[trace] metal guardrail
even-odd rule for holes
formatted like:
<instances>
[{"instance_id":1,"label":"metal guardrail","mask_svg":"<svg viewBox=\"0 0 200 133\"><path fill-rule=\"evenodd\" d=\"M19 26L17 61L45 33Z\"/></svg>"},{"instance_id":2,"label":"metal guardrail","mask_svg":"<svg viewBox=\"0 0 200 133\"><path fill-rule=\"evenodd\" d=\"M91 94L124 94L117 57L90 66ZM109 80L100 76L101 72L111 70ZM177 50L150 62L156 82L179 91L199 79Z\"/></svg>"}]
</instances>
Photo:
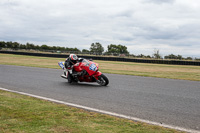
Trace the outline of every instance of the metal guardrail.
<instances>
[{"instance_id":1,"label":"metal guardrail","mask_svg":"<svg viewBox=\"0 0 200 133\"><path fill-rule=\"evenodd\" d=\"M91 57L93 60L97 60L114 61L131 62L143 63L147 63L162 64L179 65L187 65L200 66L200 62L194 61L183 61L167 60L154 60L140 59L124 58L111 57L95 56L85 56L79 55L78 57L90 59ZM1 51L0 49L0 53L12 54L23 55L36 56L47 57L62 58L66 58L70 55L60 54L54 54L38 53L21 52L9 51Z\"/></svg>"}]
</instances>

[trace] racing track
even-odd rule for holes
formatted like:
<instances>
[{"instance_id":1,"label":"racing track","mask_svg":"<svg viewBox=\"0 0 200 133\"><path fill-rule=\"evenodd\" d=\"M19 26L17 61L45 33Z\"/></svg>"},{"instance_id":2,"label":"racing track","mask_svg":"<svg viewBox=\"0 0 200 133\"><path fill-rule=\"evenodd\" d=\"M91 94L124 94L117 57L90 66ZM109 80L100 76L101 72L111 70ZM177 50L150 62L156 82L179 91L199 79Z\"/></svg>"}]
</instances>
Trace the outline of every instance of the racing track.
<instances>
[{"instance_id":1,"label":"racing track","mask_svg":"<svg viewBox=\"0 0 200 133\"><path fill-rule=\"evenodd\" d=\"M102 87L96 84L82 83L78 83L68 84L65 79L61 79L62 70L38 68L16 66L0 65L0 87L41 96L50 98L62 101L76 104L98 109L121 114L138 118L167 124L200 131L200 82L196 81L190 81L167 79L144 77L122 75L110 74L104 74L109 78L110 84L106 87Z\"/></svg>"}]
</instances>

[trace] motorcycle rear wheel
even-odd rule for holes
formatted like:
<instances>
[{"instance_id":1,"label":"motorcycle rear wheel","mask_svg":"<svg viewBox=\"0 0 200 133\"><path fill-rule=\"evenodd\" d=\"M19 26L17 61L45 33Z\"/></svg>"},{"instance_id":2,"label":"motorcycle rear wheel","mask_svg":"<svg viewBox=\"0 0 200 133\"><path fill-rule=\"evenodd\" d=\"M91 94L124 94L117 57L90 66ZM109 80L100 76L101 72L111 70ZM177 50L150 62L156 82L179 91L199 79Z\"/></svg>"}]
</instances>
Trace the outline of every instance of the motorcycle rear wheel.
<instances>
[{"instance_id":1,"label":"motorcycle rear wheel","mask_svg":"<svg viewBox=\"0 0 200 133\"><path fill-rule=\"evenodd\" d=\"M103 74L101 74L98 78L97 83L102 86L107 86L109 82L108 78Z\"/></svg>"}]
</instances>

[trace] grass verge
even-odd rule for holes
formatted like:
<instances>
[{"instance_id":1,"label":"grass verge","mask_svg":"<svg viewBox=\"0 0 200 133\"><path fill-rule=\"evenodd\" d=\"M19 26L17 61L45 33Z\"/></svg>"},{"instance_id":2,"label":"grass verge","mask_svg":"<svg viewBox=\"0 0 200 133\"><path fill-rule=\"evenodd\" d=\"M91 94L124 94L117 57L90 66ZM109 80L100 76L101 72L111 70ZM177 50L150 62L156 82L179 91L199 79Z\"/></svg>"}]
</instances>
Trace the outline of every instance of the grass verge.
<instances>
[{"instance_id":1,"label":"grass verge","mask_svg":"<svg viewBox=\"0 0 200 133\"><path fill-rule=\"evenodd\" d=\"M76 108L54 103L47 101L34 98L27 96L22 95L4 91L0 90L0 132L4 133L15 132L56 132L60 133L65 132L70 132L81 133L92 132L103 133L101 132L110 133L124 132L129 133L172 133L177 133L180 131L177 131L160 127L132 121L102 114L91 112Z\"/></svg>"},{"instance_id":2,"label":"grass verge","mask_svg":"<svg viewBox=\"0 0 200 133\"><path fill-rule=\"evenodd\" d=\"M152 77L164 78L177 79L187 80L200 81L200 67L198 66L191 66L175 65L155 64L141 63L125 62L105 61L95 60L96 63L99 63L100 68L99 66L101 72L106 73L120 74L129 75L141 76ZM25 66L38 67L49 68L60 69L60 68L57 63L60 61L64 61L64 59L62 58L54 58L42 57L26 56L20 55L4 54L0 54L0 64Z\"/></svg>"}]
</instances>

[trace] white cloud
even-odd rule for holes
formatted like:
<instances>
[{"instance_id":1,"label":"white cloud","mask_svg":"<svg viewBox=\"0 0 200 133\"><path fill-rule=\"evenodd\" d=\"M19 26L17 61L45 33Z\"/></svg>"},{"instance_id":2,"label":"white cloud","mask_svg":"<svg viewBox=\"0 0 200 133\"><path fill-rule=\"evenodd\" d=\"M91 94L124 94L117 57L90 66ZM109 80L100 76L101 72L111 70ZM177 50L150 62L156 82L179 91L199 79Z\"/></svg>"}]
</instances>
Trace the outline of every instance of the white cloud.
<instances>
[{"instance_id":1,"label":"white cloud","mask_svg":"<svg viewBox=\"0 0 200 133\"><path fill-rule=\"evenodd\" d=\"M0 0L0 40L7 41L17 41L21 43L31 42L38 44L58 45L68 47L77 47L81 49L85 48L89 49L91 43L96 42L102 43L106 50L108 44L119 44L126 45L131 53L136 54L152 54L154 49L160 49L160 52L164 54L171 54L171 52L187 56L196 56L200 57L200 30L200 2L195 0L186 1L188 0L140 0L136 1L128 0L120 1L122 0L112 0L108 1L104 0L87 0L83 1L79 0L45 0L41 1L37 0Z\"/></svg>"}]
</instances>

